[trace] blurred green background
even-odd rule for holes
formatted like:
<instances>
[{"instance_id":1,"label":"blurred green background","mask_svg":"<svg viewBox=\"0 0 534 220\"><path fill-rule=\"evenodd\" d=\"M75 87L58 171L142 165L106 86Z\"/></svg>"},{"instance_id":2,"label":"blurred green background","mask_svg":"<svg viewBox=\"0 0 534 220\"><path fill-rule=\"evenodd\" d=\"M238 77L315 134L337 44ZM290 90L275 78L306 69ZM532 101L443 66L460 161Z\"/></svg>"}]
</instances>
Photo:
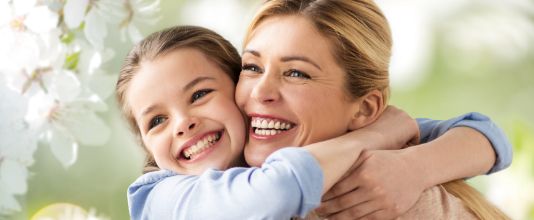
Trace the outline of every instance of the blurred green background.
<instances>
[{"instance_id":1,"label":"blurred green background","mask_svg":"<svg viewBox=\"0 0 534 220\"><path fill-rule=\"evenodd\" d=\"M534 3L530 1L448 1L440 3L417 0L393 1L377 1L391 22L395 46L391 69L392 85L392 96L391 103L405 110L415 117L425 117L437 119L446 119L468 112L477 111L489 116L506 132L514 146L514 161L509 169L493 175L474 178L469 181L514 219L534 219L534 43ZM98 214L113 219L128 219L126 187L141 174L143 154L117 110L114 98L107 101L113 107L105 114L99 115L107 121L112 130L112 137L104 147L79 147L79 159L74 165L66 169L61 166L45 144L41 144L34 157L36 161L31 168L27 195L19 197L24 209L9 219L28 219L40 209L50 204L62 202L77 204L87 210L94 209ZM144 35L169 26L183 24L195 24L212 28L226 37L239 49L246 26L259 5L259 1L231 0L201 0L197 1L161 1L161 20L154 26L142 26L141 30ZM116 55L113 60L104 66L109 74L116 75L124 57L131 46L119 41L119 37L110 32L106 45L113 45Z\"/></svg>"}]
</instances>

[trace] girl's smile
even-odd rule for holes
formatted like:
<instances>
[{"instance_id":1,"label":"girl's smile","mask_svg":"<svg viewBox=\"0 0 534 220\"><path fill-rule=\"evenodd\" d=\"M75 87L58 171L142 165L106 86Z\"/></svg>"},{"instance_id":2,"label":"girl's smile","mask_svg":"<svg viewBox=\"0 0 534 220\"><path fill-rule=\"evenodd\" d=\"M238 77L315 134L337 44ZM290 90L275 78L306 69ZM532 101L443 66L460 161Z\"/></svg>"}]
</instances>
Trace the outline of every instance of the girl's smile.
<instances>
[{"instance_id":1,"label":"girl's smile","mask_svg":"<svg viewBox=\"0 0 534 220\"><path fill-rule=\"evenodd\" d=\"M142 60L138 72L132 80L126 96L130 108L139 128L143 143L152 155L160 168L166 169L185 174L199 174L208 168L224 170L240 162L245 138L245 129L244 118L234 102L234 84L228 75L215 63L198 50L190 48L178 48L150 60Z\"/></svg>"}]
</instances>

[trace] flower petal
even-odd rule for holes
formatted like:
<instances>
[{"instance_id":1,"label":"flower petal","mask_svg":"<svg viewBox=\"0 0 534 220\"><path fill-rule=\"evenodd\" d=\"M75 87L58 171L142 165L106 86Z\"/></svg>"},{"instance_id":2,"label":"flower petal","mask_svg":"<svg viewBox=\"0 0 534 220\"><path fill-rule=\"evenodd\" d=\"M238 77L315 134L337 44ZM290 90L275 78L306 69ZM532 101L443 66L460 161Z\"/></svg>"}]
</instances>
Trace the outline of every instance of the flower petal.
<instances>
[{"instance_id":1,"label":"flower petal","mask_svg":"<svg viewBox=\"0 0 534 220\"><path fill-rule=\"evenodd\" d=\"M89 1L87 0L68 0L65 5L63 11L64 9L64 16L65 22L68 28L73 29L79 27L85 16L85 11L87 7Z\"/></svg>"},{"instance_id":2,"label":"flower petal","mask_svg":"<svg viewBox=\"0 0 534 220\"><path fill-rule=\"evenodd\" d=\"M46 137L49 142L53 155L59 160L62 165L66 168L70 166L76 162L77 158L78 145L70 135L70 134L63 129L61 129L54 127L47 132Z\"/></svg>"},{"instance_id":3,"label":"flower petal","mask_svg":"<svg viewBox=\"0 0 534 220\"><path fill-rule=\"evenodd\" d=\"M12 11L10 6L8 2L3 0L1 1L0 2L0 27L1 27L9 23L12 18Z\"/></svg>"},{"instance_id":4,"label":"flower petal","mask_svg":"<svg viewBox=\"0 0 534 220\"><path fill-rule=\"evenodd\" d=\"M39 92L29 98L28 109L25 118L28 123L32 129L38 130L42 128L48 120L52 109L57 107L57 104L53 98L43 92Z\"/></svg>"},{"instance_id":5,"label":"flower petal","mask_svg":"<svg viewBox=\"0 0 534 220\"><path fill-rule=\"evenodd\" d=\"M18 1L11 1L13 2L13 6L15 11L15 15L20 16L26 14L33 9L37 2L37 0L24 0L20 1L20 0Z\"/></svg>"},{"instance_id":6,"label":"flower petal","mask_svg":"<svg viewBox=\"0 0 534 220\"><path fill-rule=\"evenodd\" d=\"M104 36L105 38L107 34L107 30L105 21L94 9L89 11L89 12L86 16L86 24L84 29L84 33L88 41L98 50L104 49L103 48L103 42Z\"/></svg>"},{"instance_id":7,"label":"flower petal","mask_svg":"<svg viewBox=\"0 0 534 220\"><path fill-rule=\"evenodd\" d=\"M102 119L98 117L95 113L88 111L70 111L68 118L61 119L61 123L65 125L75 138L83 145L98 146L104 145L108 140L110 136L110 130Z\"/></svg>"},{"instance_id":8,"label":"flower petal","mask_svg":"<svg viewBox=\"0 0 534 220\"><path fill-rule=\"evenodd\" d=\"M50 94L60 101L63 102L68 102L73 100L79 96L80 92L80 82L74 73L70 71L65 70L57 74L55 74L52 80L52 84L50 86Z\"/></svg>"},{"instance_id":9,"label":"flower petal","mask_svg":"<svg viewBox=\"0 0 534 220\"><path fill-rule=\"evenodd\" d=\"M48 32L57 27L58 22L59 18L58 14L52 11L46 6L39 6L32 9L27 16L24 23L30 30L37 33L41 33Z\"/></svg>"},{"instance_id":10,"label":"flower petal","mask_svg":"<svg viewBox=\"0 0 534 220\"><path fill-rule=\"evenodd\" d=\"M11 71L15 71L26 70L27 72L31 72L37 67L39 60L39 56L40 52L38 43L36 38L29 33L25 32L17 32L9 31L9 29L5 29L0 31L0 69L5 70Z\"/></svg>"}]
</instances>

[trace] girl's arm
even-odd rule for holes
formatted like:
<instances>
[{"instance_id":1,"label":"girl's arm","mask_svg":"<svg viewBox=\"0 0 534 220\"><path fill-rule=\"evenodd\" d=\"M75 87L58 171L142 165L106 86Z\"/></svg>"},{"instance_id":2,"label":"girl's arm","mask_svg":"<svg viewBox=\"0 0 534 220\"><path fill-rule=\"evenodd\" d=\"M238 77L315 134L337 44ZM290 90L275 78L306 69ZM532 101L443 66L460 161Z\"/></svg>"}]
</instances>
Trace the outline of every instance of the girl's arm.
<instances>
[{"instance_id":1,"label":"girl's arm","mask_svg":"<svg viewBox=\"0 0 534 220\"><path fill-rule=\"evenodd\" d=\"M331 191L324 196L324 201L318 212L323 215L343 219L366 216L377 218L394 218L408 210L417 200L421 192L428 187L457 179L469 177L488 172L495 172L508 166L511 162L511 145L502 131L485 116L477 113L470 113L445 121L435 121L424 119L418 119L421 130L421 141L425 142L435 139L434 141L397 151L371 151L364 154L365 161L346 178L338 183ZM361 200L372 201L372 205L366 204ZM390 161L384 166L385 160ZM352 190L357 186L358 190Z\"/></svg>"},{"instance_id":2,"label":"girl's arm","mask_svg":"<svg viewBox=\"0 0 534 220\"><path fill-rule=\"evenodd\" d=\"M446 149L447 159L464 158L456 161L463 161L462 167L448 168L453 173L449 178L445 178L445 182L456 179L470 177L486 173L488 174L499 171L509 166L512 161L512 147L503 131L486 116L479 113L468 113L452 119L443 121L426 119L416 119L420 127L421 137L421 143L425 143L433 140L442 135L452 128L458 128L462 127L471 129L464 130L463 134L458 134L457 138L452 137L450 145L446 143L436 144L436 153L432 153L431 157L438 155L442 155L442 151ZM422 146L432 146L431 141L429 144L418 146L406 151L413 151L414 157L427 155L435 149L431 149L419 151ZM473 138L473 142L478 144L470 144L467 148L465 143L456 143L454 142L464 138ZM439 163L444 167L435 167L439 169L456 165L449 163L450 162ZM443 177L439 177L429 182L442 183ZM473 160L472 155L477 155L477 159ZM463 155L457 154L453 153L460 153Z\"/></svg>"},{"instance_id":3,"label":"girl's arm","mask_svg":"<svg viewBox=\"0 0 534 220\"><path fill-rule=\"evenodd\" d=\"M166 170L145 174L129 187L128 194L130 212L132 219L193 219L288 219L293 216L303 216L319 204L321 195L337 181L352 165L356 161L363 149L377 149L391 146L393 140L385 138L390 135L406 138L398 138L399 144L405 143L418 133L416 124L410 125L410 118L406 115L405 127L394 126L380 127L381 122L337 138L299 148L285 148L270 155L261 168L234 168L224 171L208 170L200 176L192 176L178 175Z\"/></svg>"}]
</instances>

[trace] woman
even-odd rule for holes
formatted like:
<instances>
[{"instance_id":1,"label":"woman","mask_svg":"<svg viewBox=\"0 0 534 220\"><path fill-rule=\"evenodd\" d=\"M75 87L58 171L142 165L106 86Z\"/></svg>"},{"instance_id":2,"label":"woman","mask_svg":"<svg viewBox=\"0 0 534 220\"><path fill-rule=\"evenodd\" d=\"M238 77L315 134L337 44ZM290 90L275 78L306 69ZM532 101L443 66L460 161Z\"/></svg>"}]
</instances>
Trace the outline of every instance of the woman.
<instances>
[{"instance_id":1,"label":"woman","mask_svg":"<svg viewBox=\"0 0 534 220\"><path fill-rule=\"evenodd\" d=\"M245 38L243 53L243 69L236 89L236 101L253 122L258 118L267 118L293 124L292 128L275 136L269 137L251 133L245 149L245 157L249 165L258 165L272 152L282 146L300 146L341 135L348 130L358 129L369 122L360 120L362 116L379 115L386 105L389 93L388 67L391 50L391 38L387 21L374 3L368 0L346 1L320 0L316 1L294 0L267 1L255 17ZM508 166L511 160L511 149L506 140L490 139L491 145L480 133L468 128L459 128L468 124L455 124L455 128L435 142L392 152L370 152L368 157L346 178L333 188L322 207L318 210L320 214L331 217L386 219L396 217L405 212L414 204L425 189L435 185L454 180L497 170ZM478 206L467 207L480 218L489 211L491 217L502 216L487 204L484 211ZM375 163L385 158L397 158L385 164ZM478 113L462 117L480 118ZM355 109L352 103L359 103L363 107ZM507 147L492 149L490 145ZM478 155L474 161L472 155ZM376 173L382 174L373 178Z\"/></svg>"}]
</instances>

